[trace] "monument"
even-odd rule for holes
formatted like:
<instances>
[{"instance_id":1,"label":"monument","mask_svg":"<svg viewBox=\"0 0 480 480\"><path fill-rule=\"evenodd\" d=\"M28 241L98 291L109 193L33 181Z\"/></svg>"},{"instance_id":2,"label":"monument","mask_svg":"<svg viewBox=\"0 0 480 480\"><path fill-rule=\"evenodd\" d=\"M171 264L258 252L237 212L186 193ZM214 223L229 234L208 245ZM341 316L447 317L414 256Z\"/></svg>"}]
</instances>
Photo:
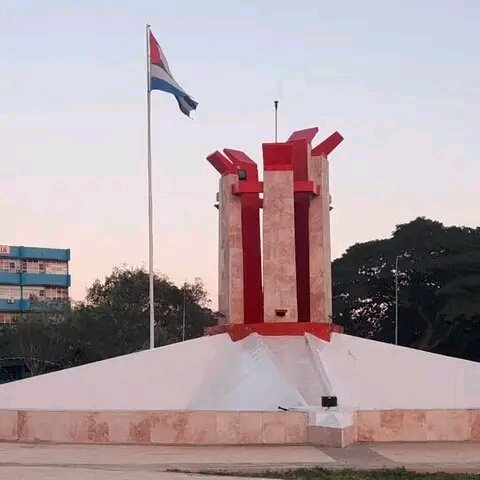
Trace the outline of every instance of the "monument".
<instances>
[{"instance_id":1,"label":"monument","mask_svg":"<svg viewBox=\"0 0 480 480\"><path fill-rule=\"evenodd\" d=\"M339 329L332 325L332 295L330 229L330 200L328 170L328 156L344 139L337 131L312 149L312 142L319 128L295 131L285 143L263 143L263 181L259 180L258 165L242 151L225 149L223 154L217 151L208 156L208 160L220 175L218 198L219 220L219 310L222 315L223 325L209 330L209 334L229 332L233 338L240 339L253 332L277 335L316 333L321 337ZM263 250L261 246L260 224L263 224Z\"/></svg>"},{"instance_id":2,"label":"monument","mask_svg":"<svg viewBox=\"0 0 480 480\"><path fill-rule=\"evenodd\" d=\"M480 364L347 335L332 323L330 228L330 198L328 178L328 157L343 139L337 132L313 147L317 127L294 132L285 143L263 144L263 181L259 177L257 164L241 151L228 149L208 155L208 160L220 174L218 199L219 219L219 308L223 316L219 325L211 328L204 337L0 385L0 441L163 444L310 444L344 446L354 442L416 441L480 441Z\"/></svg>"}]
</instances>

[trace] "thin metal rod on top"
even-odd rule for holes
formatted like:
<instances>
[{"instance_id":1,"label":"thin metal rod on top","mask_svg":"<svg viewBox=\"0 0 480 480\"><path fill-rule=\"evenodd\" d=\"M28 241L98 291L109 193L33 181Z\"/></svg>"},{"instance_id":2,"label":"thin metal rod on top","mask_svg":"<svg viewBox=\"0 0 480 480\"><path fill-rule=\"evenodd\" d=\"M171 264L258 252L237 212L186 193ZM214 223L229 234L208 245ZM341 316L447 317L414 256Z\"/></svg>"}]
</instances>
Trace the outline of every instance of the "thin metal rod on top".
<instances>
[{"instance_id":1,"label":"thin metal rod on top","mask_svg":"<svg viewBox=\"0 0 480 480\"><path fill-rule=\"evenodd\" d=\"M278 141L278 106L279 102L280 101L276 100L274 102L275 113L274 117L275 121L275 143L279 142Z\"/></svg>"}]
</instances>

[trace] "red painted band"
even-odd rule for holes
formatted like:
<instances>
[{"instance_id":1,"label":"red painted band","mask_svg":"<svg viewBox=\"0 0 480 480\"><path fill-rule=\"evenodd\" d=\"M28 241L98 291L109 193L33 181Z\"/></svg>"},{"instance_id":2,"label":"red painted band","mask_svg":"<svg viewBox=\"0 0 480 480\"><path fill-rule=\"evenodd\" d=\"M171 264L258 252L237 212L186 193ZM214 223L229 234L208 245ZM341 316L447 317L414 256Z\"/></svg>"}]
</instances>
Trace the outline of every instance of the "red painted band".
<instances>
[{"instance_id":1,"label":"red painted band","mask_svg":"<svg viewBox=\"0 0 480 480\"><path fill-rule=\"evenodd\" d=\"M290 165L265 165L264 167L264 171L293 171L293 167Z\"/></svg>"},{"instance_id":2,"label":"red painted band","mask_svg":"<svg viewBox=\"0 0 480 480\"><path fill-rule=\"evenodd\" d=\"M232 186L232 194L236 195L240 195L248 193L263 193L263 182L248 181L244 182L240 181Z\"/></svg>"},{"instance_id":3,"label":"red painted band","mask_svg":"<svg viewBox=\"0 0 480 480\"><path fill-rule=\"evenodd\" d=\"M297 193L307 193L315 195L313 196L318 196L320 191L319 186L315 183L312 181L295 181L294 184L294 192Z\"/></svg>"}]
</instances>

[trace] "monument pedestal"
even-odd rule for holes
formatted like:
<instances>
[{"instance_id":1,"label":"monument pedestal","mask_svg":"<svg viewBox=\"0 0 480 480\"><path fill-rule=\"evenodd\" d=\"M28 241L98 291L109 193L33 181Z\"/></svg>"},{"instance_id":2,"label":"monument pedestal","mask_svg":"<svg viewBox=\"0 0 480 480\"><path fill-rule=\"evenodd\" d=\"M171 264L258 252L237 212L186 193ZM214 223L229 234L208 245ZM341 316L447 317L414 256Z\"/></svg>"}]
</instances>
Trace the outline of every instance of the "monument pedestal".
<instances>
[{"instance_id":1,"label":"monument pedestal","mask_svg":"<svg viewBox=\"0 0 480 480\"><path fill-rule=\"evenodd\" d=\"M205 335L210 336L219 334L228 333L233 341L238 341L245 338L252 333L256 333L263 336L303 336L308 333L318 338L326 341L330 341L332 332L339 333L343 333L343 327L330 323L306 322L281 322L277 323L236 324L223 324L205 328Z\"/></svg>"}]
</instances>

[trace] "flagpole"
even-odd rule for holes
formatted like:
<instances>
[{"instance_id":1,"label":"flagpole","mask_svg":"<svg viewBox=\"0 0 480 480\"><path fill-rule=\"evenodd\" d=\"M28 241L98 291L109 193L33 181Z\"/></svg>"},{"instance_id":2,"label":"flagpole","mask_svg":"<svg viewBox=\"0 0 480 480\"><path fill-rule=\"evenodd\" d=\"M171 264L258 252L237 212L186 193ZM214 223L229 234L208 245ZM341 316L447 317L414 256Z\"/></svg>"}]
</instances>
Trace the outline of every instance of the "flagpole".
<instances>
[{"instance_id":1,"label":"flagpole","mask_svg":"<svg viewBox=\"0 0 480 480\"><path fill-rule=\"evenodd\" d=\"M152 173L151 150L151 96L150 73L150 48L149 44L150 32L150 25L146 24L146 42L147 76L147 153L148 175L148 212L149 234L149 304L150 332L149 336L150 342L150 349L155 348L154 333L154 327L155 323L154 314L154 282L153 259L153 210L152 187Z\"/></svg>"}]
</instances>

